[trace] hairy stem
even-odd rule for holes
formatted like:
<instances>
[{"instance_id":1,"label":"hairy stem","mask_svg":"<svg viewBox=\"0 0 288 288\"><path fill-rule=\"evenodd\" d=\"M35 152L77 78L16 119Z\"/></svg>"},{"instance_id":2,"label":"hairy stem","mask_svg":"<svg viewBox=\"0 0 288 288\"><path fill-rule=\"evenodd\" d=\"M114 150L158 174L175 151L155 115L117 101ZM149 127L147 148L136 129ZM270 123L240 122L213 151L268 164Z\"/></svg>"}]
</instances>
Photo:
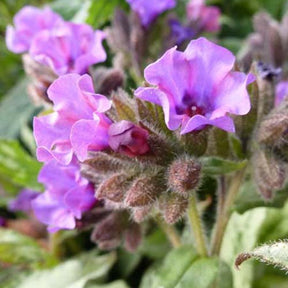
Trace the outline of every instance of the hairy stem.
<instances>
[{"instance_id":1,"label":"hairy stem","mask_svg":"<svg viewBox=\"0 0 288 288\"><path fill-rule=\"evenodd\" d=\"M161 217L162 216L156 216L155 220L164 232L169 240L173 248L177 248L181 246L182 245L180 237L177 231L173 225L170 225L165 222Z\"/></svg>"},{"instance_id":2,"label":"hairy stem","mask_svg":"<svg viewBox=\"0 0 288 288\"><path fill-rule=\"evenodd\" d=\"M221 186L218 192L218 199L217 216L211 242L211 248L210 255L219 255L224 235L227 225L231 215L231 209L243 180L245 172L245 168L236 173L232 179L228 190L226 195L224 190L226 185L219 185ZM226 197L223 204L223 198ZM220 183L224 180L220 180Z\"/></svg>"},{"instance_id":3,"label":"hairy stem","mask_svg":"<svg viewBox=\"0 0 288 288\"><path fill-rule=\"evenodd\" d=\"M191 195L189 201L188 216L191 228L193 233L197 251L198 251L199 255L203 256L207 256L208 255L207 251L205 235L204 233L203 224L198 210L197 203L196 194L194 190Z\"/></svg>"}]
</instances>

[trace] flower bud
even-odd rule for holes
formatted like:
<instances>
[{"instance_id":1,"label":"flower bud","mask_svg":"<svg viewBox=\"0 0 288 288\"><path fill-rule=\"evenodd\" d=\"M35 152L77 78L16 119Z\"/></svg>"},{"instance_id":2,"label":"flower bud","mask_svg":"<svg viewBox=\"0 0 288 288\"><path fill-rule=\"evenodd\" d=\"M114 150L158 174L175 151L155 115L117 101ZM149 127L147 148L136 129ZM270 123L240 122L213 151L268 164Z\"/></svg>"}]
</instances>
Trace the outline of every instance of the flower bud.
<instances>
[{"instance_id":1,"label":"flower bud","mask_svg":"<svg viewBox=\"0 0 288 288\"><path fill-rule=\"evenodd\" d=\"M171 190L175 191L175 192L186 196L191 190L196 189L199 183L201 176L201 166L199 162L193 158L183 158L178 159L173 162L168 169L168 184Z\"/></svg>"},{"instance_id":2,"label":"flower bud","mask_svg":"<svg viewBox=\"0 0 288 288\"><path fill-rule=\"evenodd\" d=\"M130 181L129 181L131 177L126 174L122 173L118 173L113 175L101 183L99 187L98 187L96 191L96 195L97 199L107 198L108 199L114 202L121 202L124 200L125 194L130 184Z\"/></svg>"},{"instance_id":3,"label":"flower bud","mask_svg":"<svg viewBox=\"0 0 288 288\"><path fill-rule=\"evenodd\" d=\"M253 157L252 162L254 174L254 178L257 186L262 196L266 199L271 199L274 191L282 188L284 184L285 180L285 168L283 164L273 157L271 157L264 151L257 151Z\"/></svg>"},{"instance_id":4,"label":"flower bud","mask_svg":"<svg viewBox=\"0 0 288 288\"><path fill-rule=\"evenodd\" d=\"M121 153L130 157L133 157L141 155L146 154L150 149L147 142L148 134L146 130L141 128L137 126L131 122L124 120L120 121L120 122L112 124L109 129L108 133L109 137L108 142L111 148L115 151Z\"/></svg>"},{"instance_id":5,"label":"flower bud","mask_svg":"<svg viewBox=\"0 0 288 288\"><path fill-rule=\"evenodd\" d=\"M147 205L149 206L137 207L133 208L133 212L132 214L133 220L137 223L143 222L149 215L152 209L152 206L151 206Z\"/></svg>"},{"instance_id":6,"label":"flower bud","mask_svg":"<svg viewBox=\"0 0 288 288\"><path fill-rule=\"evenodd\" d=\"M174 193L170 193L161 199L160 207L162 208L162 212L165 220L168 224L173 224L180 220L185 214L188 207L188 198L178 194Z\"/></svg>"},{"instance_id":7,"label":"flower bud","mask_svg":"<svg viewBox=\"0 0 288 288\"><path fill-rule=\"evenodd\" d=\"M130 252L134 252L137 249L141 242L142 238L141 228L139 224L136 223L132 223L125 232L124 235L124 246L126 250Z\"/></svg>"},{"instance_id":8,"label":"flower bud","mask_svg":"<svg viewBox=\"0 0 288 288\"><path fill-rule=\"evenodd\" d=\"M152 204L156 199L158 195L162 192L162 190L161 183L159 186L159 178L155 176L150 177L148 176L143 176L136 179L128 191L125 200L126 205L132 207L140 207Z\"/></svg>"},{"instance_id":9,"label":"flower bud","mask_svg":"<svg viewBox=\"0 0 288 288\"><path fill-rule=\"evenodd\" d=\"M110 240L97 242L98 248L103 251L109 251L118 247L121 243L121 239L114 239Z\"/></svg>"}]
</instances>

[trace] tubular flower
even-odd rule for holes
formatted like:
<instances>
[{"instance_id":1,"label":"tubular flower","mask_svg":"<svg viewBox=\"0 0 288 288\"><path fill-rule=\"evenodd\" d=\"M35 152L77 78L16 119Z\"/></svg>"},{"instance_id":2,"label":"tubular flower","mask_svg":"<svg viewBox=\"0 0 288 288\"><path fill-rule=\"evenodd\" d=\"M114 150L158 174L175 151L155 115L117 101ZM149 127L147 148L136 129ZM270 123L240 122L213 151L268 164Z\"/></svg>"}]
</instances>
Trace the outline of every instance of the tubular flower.
<instances>
[{"instance_id":1,"label":"tubular flower","mask_svg":"<svg viewBox=\"0 0 288 288\"><path fill-rule=\"evenodd\" d=\"M36 198L39 194L40 193L33 190L27 189L23 189L17 196L16 198L9 202L9 210L14 211L18 211L29 212L31 209L31 201Z\"/></svg>"},{"instance_id":2,"label":"tubular flower","mask_svg":"<svg viewBox=\"0 0 288 288\"><path fill-rule=\"evenodd\" d=\"M197 23L197 25L201 30L209 32L215 32L219 31L220 27L220 16L221 14L219 8L215 6L206 6L205 4L205 0L192 0L188 3L187 8L187 15L188 19L192 21Z\"/></svg>"},{"instance_id":3,"label":"tubular flower","mask_svg":"<svg viewBox=\"0 0 288 288\"><path fill-rule=\"evenodd\" d=\"M106 53L102 45L102 42L105 36L104 32L99 30L94 31L89 25L66 22L66 23L56 29L46 30L38 34L32 44L29 53L33 59L42 64L49 66L57 75L61 75L69 73L76 73L83 74L87 72L89 66L106 60Z\"/></svg>"},{"instance_id":4,"label":"tubular flower","mask_svg":"<svg viewBox=\"0 0 288 288\"><path fill-rule=\"evenodd\" d=\"M244 73L232 71L235 62L235 58L231 52L203 38L198 38L200 39L191 41L184 52L177 51L175 47L170 49L157 61L151 64L145 69L144 73L146 81L157 87L140 87L135 91L135 95L142 99L162 106L164 111L166 125L171 130L177 130L181 125L181 135L195 130L199 130L208 125L216 126L229 132L234 132L235 129L233 121L228 114L244 115L248 113L250 109L250 101L246 86L254 81L255 77L252 74L246 75Z\"/></svg>"},{"instance_id":5,"label":"tubular flower","mask_svg":"<svg viewBox=\"0 0 288 288\"><path fill-rule=\"evenodd\" d=\"M37 198L32 201L32 208L38 220L48 225L48 232L55 232L60 229L74 229L76 226L76 219L81 219L82 213L91 209L94 205L96 201L94 197L94 187L89 181L80 175L80 168L76 161L74 160L67 166L60 165L57 161L53 160L44 165L39 174L38 180L45 185L46 191L40 194Z\"/></svg>"},{"instance_id":6,"label":"tubular flower","mask_svg":"<svg viewBox=\"0 0 288 288\"><path fill-rule=\"evenodd\" d=\"M149 26L149 25L158 15L167 10L174 8L176 4L176 0L156 0L152 5L151 1L143 0L126 0L130 5L133 10L138 14L141 20L142 25L145 27Z\"/></svg>"},{"instance_id":7,"label":"tubular flower","mask_svg":"<svg viewBox=\"0 0 288 288\"><path fill-rule=\"evenodd\" d=\"M64 165L70 164L74 153L80 162L86 159L88 151L98 151L108 147L108 131L111 121L104 113L110 108L111 104L109 100L104 96L99 94L95 94L91 77L88 75L68 74L58 78L48 89L48 96L53 103L55 112L45 116L34 118L34 136L36 140L37 147L37 157L39 161L47 162L54 158Z\"/></svg>"},{"instance_id":8,"label":"tubular flower","mask_svg":"<svg viewBox=\"0 0 288 288\"><path fill-rule=\"evenodd\" d=\"M278 106L288 95L288 81L281 81L281 82L277 84L276 88L275 105L276 106Z\"/></svg>"},{"instance_id":9,"label":"tubular flower","mask_svg":"<svg viewBox=\"0 0 288 288\"><path fill-rule=\"evenodd\" d=\"M49 30L62 25L64 21L58 14L54 13L51 9L47 7L43 9L38 8L30 6L25 6L15 15L14 20L14 27L10 25L7 27L6 34L6 44L9 50L15 53L20 53L27 52L34 40L36 35L41 32L45 30Z\"/></svg>"}]
</instances>

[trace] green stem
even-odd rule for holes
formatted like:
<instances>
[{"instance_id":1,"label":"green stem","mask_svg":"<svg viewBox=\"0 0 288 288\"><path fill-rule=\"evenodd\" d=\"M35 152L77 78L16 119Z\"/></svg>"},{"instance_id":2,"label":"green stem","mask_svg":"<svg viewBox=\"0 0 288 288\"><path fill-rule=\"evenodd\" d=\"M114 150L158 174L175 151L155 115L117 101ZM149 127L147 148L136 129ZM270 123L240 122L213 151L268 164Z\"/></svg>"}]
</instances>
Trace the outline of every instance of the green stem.
<instances>
[{"instance_id":1,"label":"green stem","mask_svg":"<svg viewBox=\"0 0 288 288\"><path fill-rule=\"evenodd\" d=\"M212 237L211 246L211 255L219 255L224 235L226 228L232 212L231 208L235 200L244 177L245 172L245 168L236 173L232 179L228 190L226 196L226 198L223 205L223 195L224 191L217 191L222 193L221 194L222 199L219 199L219 194L218 197L219 201L218 202L217 217Z\"/></svg>"},{"instance_id":2,"label":"green stem","mask_svg":"<svg viewBox=\"0 0 288 288\"><path fill-rule=\"evenodd\" d=\"M60 233L62 232L57 231L59 232L49 234L49 248L51 255L57 259L61 258L62 254L61 250L59 246L59 241Z\"/></svg>"},{"instance_id":3,"label":"green stem","mask_svg":"<svg viewBox=\"0 0 288 288\"><path fill-rule=\"evenodd\" d=\"M204 256L204 257L208 255L207 251L206 242L203 226L200 215L198 210L197 203L196 194L194 190L191 195L189 201L188 216L191 228L193 232L197 251L198 251L199 255Z\"/></svg>"},{"instance_id":4,"label":"green stem","mask_svg":"<svg viewBox=\"0 0 288 288\"><path fill-rule=\"evenodd\" d=\"M181 240L174 226L172 225L167 224L161 217L162 216L156 216L155 220L164 232L169 240L173 248L177 248L181 246L182 245Z\"/></svg>"}]
</instances>

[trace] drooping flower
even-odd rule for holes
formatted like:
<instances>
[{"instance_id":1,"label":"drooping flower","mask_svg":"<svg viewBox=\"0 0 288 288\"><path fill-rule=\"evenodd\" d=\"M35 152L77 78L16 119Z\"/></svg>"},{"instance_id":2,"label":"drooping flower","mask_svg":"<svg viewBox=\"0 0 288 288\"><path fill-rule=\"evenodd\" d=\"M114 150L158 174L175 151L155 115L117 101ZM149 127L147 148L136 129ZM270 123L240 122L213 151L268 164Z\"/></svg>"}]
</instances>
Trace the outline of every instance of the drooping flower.
<instances>
[{"instance_id":1,"label":"drooping flower","mask_svg":"<svg viewBox=\"0 0 288 288\"><path fill-rule=\"evenodd\" d=\"M244 115L248 113L250 109L250 102L246 87L250 83L254 80L254 76L232 71L235 62L235 58L231 52L226 49L211 42L204 38L191 41L184 52L177 51L175 47L170 49L157 61L149 65L144 71L145 79L152 85L157 87L140 87L135 91L135 95L142 99L162 106L164 111L166 125L171 130L177 130L181 125L181 134L201 129L207 125L213 125L230 132L235 132L234 124L229 114Z\"/></svg>"},{"instance_id":2,"label":"drooping flower","mask_svg":"<svg viewBox=\"0 0 288 288\"><path fill-rule=\"evenodd\" d=\"M106 53L102 45L102 42L105 37L104 32L99 30L93 31L92 27L86 24L79 24L67 22L56 29L46 30L38 34L35 38L31 46L29 53L33 59L42 64L49 66L57 75L61 75L69 73L76 73L83 74L87 72L89 66L106 60Z\"/></svg>"},{"instance_id":3,"label":"drooping flower","mask_svg":"<svg viewBox=\"0 0 288 288\"><path fill-rule=\"evenodd\" d=\"M95 94L91 77L88 75L68 74L60 77L48 88L48 95L50 99L54 104L54 113L44 116L34 118L34 135L37 145L37 157L39 161L47 162L54 158L63 164L70 164L74 153L81 162L87 158L87 151L98 151L104 148L108 147L108 131L111 121L104 113L110 108L111 104L109 100L104 96L99 94Z\"/></svg>"},{"instance_id":4,"label":"drooping flower","mask_svg":"<svg viewBox=\"0 0 288 288\"><path fill-rule=\"evenodd\" d=\"M288 98L288 81L281 81L281 82L277 84L276 89L275 102L275 106L278 106L287 96Z\"/></svg>"},{"instance_id":5,"label":"drooping flower","mask_svg":"<svg viewBox=\"0 0 288 288\"><path fill-rule=\"evenodd\" d=\"M6 44L9 50L15 53L20 53L27 52L33 42L36 35L40 32L46 30L50 30L63 24L64 21L61 16L53 12L50 8L46 7L44 9L40 9L32 6L25 6L15 15L14 20L14 27L10 25L7 27L6 36Z\"/></svg>"},{"instance_id":6,"label":"drooping flower","mask_svg":"<svg viewBox=\"0 0 288 288\"><path fill-rule=\"evenodd\" d=\"M130 5L132 9L133 10L138 14L141 20L142 25L145 27L149 26L149 25L158 15L167 10L174 8L176 4L176 0L158 0L151 3L151 1L143 0L126 0Z\"/></svg>"},{"instance_id":7,"label":"drooping flower","mask_svg":"<svg viewBox=\"0 0 288 288\"><path fill-rule=\"evenodd\" d=\"M147 141L148 135L148 131L142 128L137 126L133 123L125 120L119 121L121 122L111 124L108 133L109 137L108 142L110 146L113 150L117 152L122 153L130 157L133 157L147 153L150 149Z\"/></svg>"},{"instance_id":8,"label":"drooping flower","mask_svg":"<svg viewBox=\"0 0 288 288\"><path fill-rule=\"evenodd\" d=\"M91 209L94 205L96 201L94 194L94 187L89 181L81 176L80 172L80 168L75 159L68 166L64 166L53 160L45 164L41 170L38 177L39 182L43 183L46 189L45 192L40 194L37 198L32 201L32 207L37 219L47 225L48 225L48 231L55 232L60 229L74 229L76 226L76 219L81 219L82 213Z\"/></svg>"},{"instance_id":9,"label":"drooping flower","mask_svg":"<svg viewBox=\"0 0 288 288\"><path fill-rule=\"evenodd\" d=\"M205 0L191 0L187 5L187 16L189 20L194 22L198 24L197 25L198 29L203 31L210 32L217 32L220 28L220 16L221 14L219 8L215 6L206 6L205 4Z\"/></svg>"},{"instance_id":10,"label":"drooping flower","mask_svg":"<svg viewBox=\"0 0 288 288\"><path fill-rule=\"evenodd\" d=\"M17 196L16 198L12 200L9 204L9 210L14 211L18 211L29 212L31 209L31 201L36 198L39 194L40 193L33 190L27 189L23 189Z\"/></svg>"}]
</instances>

